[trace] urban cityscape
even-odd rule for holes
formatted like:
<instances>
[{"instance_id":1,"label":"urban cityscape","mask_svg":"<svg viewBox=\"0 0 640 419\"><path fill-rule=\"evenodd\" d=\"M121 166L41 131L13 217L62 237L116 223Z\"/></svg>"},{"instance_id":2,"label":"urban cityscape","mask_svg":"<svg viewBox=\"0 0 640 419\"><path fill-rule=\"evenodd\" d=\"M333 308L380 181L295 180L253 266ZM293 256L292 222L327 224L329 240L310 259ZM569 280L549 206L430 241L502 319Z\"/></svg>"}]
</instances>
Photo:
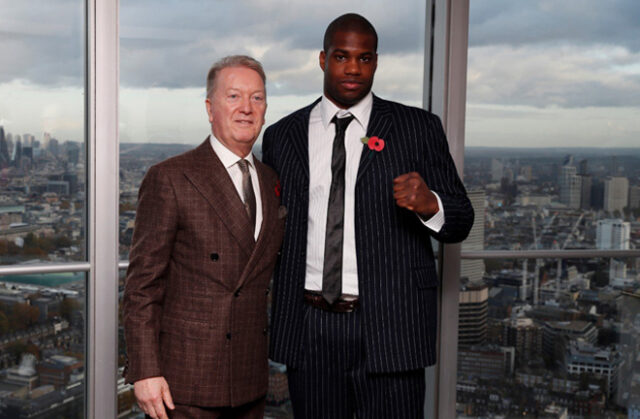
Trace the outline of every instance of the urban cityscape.
<instances>
[{"instance_id":1,"label":"urban cityscape","mask_svg":"<svg viewBox=\"0 0 640 419\"><path fill-rule=\"evenodd\" d=\"M457 409L459 417L636 417L640 412L640 363L639 353L640 313L640 259L600 258L566 259L464 259L461 263L458 353ZM637 249L640 245L640 149L535 149L470 147L466 150L464 179L476 213L476 223L462 251L565 249ZM0 276L0 418L78 418L84 416L85 274ZM86 259L86 195L85 144L55 139L55 133L36 135L11 133L0 127L0 256L2 265L81 261ZM154 163L189 149L192 145L123 143L120 148L120 256L126 261L133 230L138 187L147 169ZM292 418L284 366L271 364L266 418ZM118 410L120 418L143 417L134 400L131 386L118 379ZM119 364L124 365L125 343L120 329ZM125 273L121 271L119 287L122 294Z\"/></svg>"}]
</instances>

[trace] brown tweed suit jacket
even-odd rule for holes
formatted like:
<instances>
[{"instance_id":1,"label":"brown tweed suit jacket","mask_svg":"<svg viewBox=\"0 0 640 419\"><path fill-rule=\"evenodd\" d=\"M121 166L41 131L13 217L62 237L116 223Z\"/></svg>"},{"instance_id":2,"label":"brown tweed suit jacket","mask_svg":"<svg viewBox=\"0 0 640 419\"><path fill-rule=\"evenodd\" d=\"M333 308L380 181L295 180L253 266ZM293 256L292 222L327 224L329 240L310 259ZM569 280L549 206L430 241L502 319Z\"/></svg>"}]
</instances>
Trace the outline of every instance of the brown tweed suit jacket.
<instances>
[{"instance_id":1,"label":"brown tweed suit jacket","mask_svg":"<svg viewBox=\"0 0 640 419\"><path fill-rule=\"evenodd\" d=\"M242 202L228 174L207 140L197 148L151 167L141 185L123 302L124 325L128 359L124 374L128 383L155 376L164 376L168 382L174 402L200 406L237 406L266 395L268 375L267 344L267 298L269 283L283 237L285 210L281 208L276 173L254 158L259 179L262 202L263 222L257 242Z\"/></svg>"}]
</instances>

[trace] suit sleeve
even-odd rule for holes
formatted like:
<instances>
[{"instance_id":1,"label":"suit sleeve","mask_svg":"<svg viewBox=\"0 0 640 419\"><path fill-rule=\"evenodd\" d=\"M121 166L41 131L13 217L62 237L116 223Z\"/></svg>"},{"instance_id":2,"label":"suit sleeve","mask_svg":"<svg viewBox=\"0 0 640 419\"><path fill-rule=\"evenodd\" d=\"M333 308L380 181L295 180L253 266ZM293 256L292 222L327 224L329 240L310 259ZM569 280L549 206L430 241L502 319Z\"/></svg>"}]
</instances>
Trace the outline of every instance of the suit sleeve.
<instances>
[{"instance_id":1,"label":"suit sleeve","mask_svg":"<svg viewBox=\"0 0 640 419\"><path fill-rule=\"evenodd\" d=\"M127 381L132 383L141 379L162 375L159 356L159 333L166 282L164 276L170 261L172 248L178 224L177 200L169 179L157 165L149 169L140 186L133 238L123 300L123 319L127 349L127 367L124 375Z\"/></svg>"},{"instance_id":2,"label":"suit sleeve","mask_svg":"<svg viewBox=\"0 0 640 419\"><path fill-rule=\"evenodd\" d=\"M474 221L474 212L464 186L458 175L455 165L449 151L447 140L439 118L432 114L428 114L426 130L427 134L427 140L424 145L422 164L422 173L429 188L438 194L443 206L445 221L439 232L430 231L434 238L445 243L454 243L463 241L468 235Z\"/></svg>"},{"instance_id":3,"label":"suit sleeve","mask_svg":"<svg viewBox=\"0 0 640 419\"><path fill-rule=\"evenodd\" d=\"M265 131L263 135L262 148L262 159L263 163L275 170L277 173L278 171L275 164L274 142L273 137L273 133L274 129L270 125Z\"/></svg>"}]
</instances>

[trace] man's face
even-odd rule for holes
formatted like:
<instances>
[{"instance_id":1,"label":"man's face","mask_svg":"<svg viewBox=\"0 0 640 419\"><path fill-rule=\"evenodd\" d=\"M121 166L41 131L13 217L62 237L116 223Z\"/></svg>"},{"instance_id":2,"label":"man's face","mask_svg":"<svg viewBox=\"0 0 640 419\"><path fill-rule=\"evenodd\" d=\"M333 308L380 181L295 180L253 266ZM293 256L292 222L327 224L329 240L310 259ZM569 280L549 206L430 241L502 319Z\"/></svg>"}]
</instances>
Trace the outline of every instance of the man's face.
<instances>
[{"instance_id":1,"label":"man's face","mask_svg":"<svg viewBox=\"0 0 640 419\"><path fill-rule=\"evenodd\" d=\"M354 105L367 95L371 89L377 64L377 55L375 51L375 37L371 34L349 31L338 31L334 35L328 51L321 51L319 59L321 68L324 72L324 93L333 103L342 108L347 108Z\"/></svg>"},{"instance_id":2,"label":"man's face","mask_svg":"<svg viewBox=\"0 0 640 419\"><path fill-rule=\"evenodd\" d=\"M265 87L261 77L256 71L245 67L228 67L221 70L217 76L212 96L205 101L213 133L217 139L238 156L243 157L248 155L263 126L266 107L266 96Z\"/></svg>"}]
</instances>

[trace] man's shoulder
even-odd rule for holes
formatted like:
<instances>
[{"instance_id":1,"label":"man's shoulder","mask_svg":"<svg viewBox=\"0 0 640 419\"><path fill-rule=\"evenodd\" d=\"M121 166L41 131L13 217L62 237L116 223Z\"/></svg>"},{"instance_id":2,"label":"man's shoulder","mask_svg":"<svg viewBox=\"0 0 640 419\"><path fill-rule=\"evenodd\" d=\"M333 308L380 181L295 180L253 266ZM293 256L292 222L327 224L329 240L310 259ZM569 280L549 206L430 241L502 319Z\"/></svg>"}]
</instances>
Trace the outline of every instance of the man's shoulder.
<instances>
[{"instance_id":1,"label":"man's shoulder","mask_svg":"<svg viewBox=\"0 0 640 419\"><path fill-rule=\"evenodd\" d=\"M267 128L267 131L271 131L276 130L285 129L289 128L292 124L296 124L302 122L308 121L309 115L314 106L322 99L318 98L316 101L285 116Z\"/></svg>"},{"instance_id":2,"label":"man's shoulder","mask_svg":"<svg viewBox=\"0 0 640 419\"><path fill-rule=\"evenodd\" d=\"M431 112L419 107L405 104L398 102L384 99L374 95L374 106L378 105L380 107L385 108L394 116L398 118L417 118L427 120L439 119L439 117Z\"/></svg>"},{"instance_id":3,"label":"man's shoulder","mask_svg":"<svg viewBox=\"0 0 640 419\"><path fill-rule=\"evenodd\" d=\"M174 156L168 158L152 165L149 169L147 173L162 173L169 174L173 172L181 170L186 167L192 167L197 157L209 143L208 138L205 142L196 147Z\"/></svg>"}]
</instances>

